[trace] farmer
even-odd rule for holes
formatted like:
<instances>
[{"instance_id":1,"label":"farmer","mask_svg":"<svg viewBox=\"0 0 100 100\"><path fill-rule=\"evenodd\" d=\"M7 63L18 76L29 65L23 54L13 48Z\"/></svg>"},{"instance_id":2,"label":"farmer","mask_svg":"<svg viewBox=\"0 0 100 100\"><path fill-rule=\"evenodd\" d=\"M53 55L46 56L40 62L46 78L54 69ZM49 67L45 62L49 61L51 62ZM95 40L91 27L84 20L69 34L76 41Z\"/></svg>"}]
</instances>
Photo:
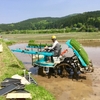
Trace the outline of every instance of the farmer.
<instances>
[{"instance_id":1,"label":"farmer","mask_svg":"<svg viewBox=\"0 0 100 100\"><path fill-rule=\"evenodd\" d=\"M54 34L51 38L51 39L53 43L51 47L46 46L45 49L46 50L47 49L52 52L54 52L53 58L54 57L58 57L59 56L61 51L61 47L58 41L57 40L55 35Z\"/></svg>"},{"instance_id":2,"label":"farmer","mask_svg":"<svg viewBox=\"0 0 100 100\"><path fill-rule=\"evenodd\" d=\"M49 52L54 52L54 55L50 57L47 57L47 62L50 63L48 62L53 62L54 63L55 62L53 58L55 57L59 57L61 52L61 47L58 41L57 40L55 35L54 34L51 38L51 39L53 43L51 47L46 46L44 49L47 50L51 51ZM49 76L47 77L51 77L51 73L52 75L53 73L56 78L56 70L55 72L54 68L45 68L44 67L43 72L46 73L46 71L50 73L48 73Z\"/></svg>"}]
</instances>

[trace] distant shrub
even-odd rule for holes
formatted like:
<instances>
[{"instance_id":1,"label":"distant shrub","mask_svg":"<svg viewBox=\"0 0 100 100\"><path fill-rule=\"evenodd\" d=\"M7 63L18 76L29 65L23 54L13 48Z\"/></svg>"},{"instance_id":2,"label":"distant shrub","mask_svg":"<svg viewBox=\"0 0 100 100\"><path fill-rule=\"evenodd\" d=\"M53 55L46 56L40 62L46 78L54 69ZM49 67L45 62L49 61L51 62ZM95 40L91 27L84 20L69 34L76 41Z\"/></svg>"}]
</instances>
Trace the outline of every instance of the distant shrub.
<instances>
[{"instance_id":1,"label":"distant shrub","mask_svg":"<svg viewBox=\"0 0 100 100\"><path fill-rule=\"evenodd\" d=\"M17 43L14 41L6 41L4 42L8 45L11 45Z\"/></svg>"}]
</instances>

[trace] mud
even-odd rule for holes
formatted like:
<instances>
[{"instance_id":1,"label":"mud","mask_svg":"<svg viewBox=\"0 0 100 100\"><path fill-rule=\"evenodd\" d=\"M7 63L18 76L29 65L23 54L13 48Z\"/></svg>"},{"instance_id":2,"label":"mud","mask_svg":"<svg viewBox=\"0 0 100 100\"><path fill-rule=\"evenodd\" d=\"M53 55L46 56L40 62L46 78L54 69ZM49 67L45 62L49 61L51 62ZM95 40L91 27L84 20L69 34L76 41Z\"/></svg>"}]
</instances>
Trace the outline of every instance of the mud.
<instances>
[{"instance_id":1,"label":"mud","mask_svg":"<svg viewBox=\"0 0 100 100\"><path fill-rule=\"evenodd\" d=\"M14 53L18 58L20 60L24 63L26 69L29 70L33 71L33 76L36 80L39 85L44 87L49 91L55 96L56 100L100 100L100 76L99 78L100 74L100 66L99 68L100 62L100 47L84 47L84 48L88 54L90 59L92 60L94 67L94 71L93 73L81 74L80 76L80 80L78 81L74 80L73 82L72 79L68 78L69 77L62 78L60 77L56 78L52 76L49 80L48 77L43 77L39 75L34 75L37 73L35 68L35 70L34 70L32 65L31 56L31 55L24 54L20 53ZM20 44L12 46L11 45L10 49L13 48L13 49L20 48L25 49L27 44L21 44L19 45ZM70 49L70 52L67 52L66 56L70 56L74 54L72 52ZM66 46L63 46L63 50L65 47Z\"/></svg>"},{"instance_id":2,"label":"mud","mask_svg":"<svg viewBox=\"0 0 100 100\"><path fill-rule=\"evenodd\" d=\"M37 76L34 76L34 79L35 77L39 85L43 86L44 87L49 91L55 96L56 100L83 100L81 99L86 98L90 96L91 94L92 92L93 94L92 87L92 83L91 79L87 76L85 75L78 81L74 80L73 82L72 79L66 78L60 78L62 77L57 78L51 77L49 80L47 77L43 77L39 76L35 75ZM86 80L85 78L86 76Z\"/></svg>"}]
</instances>

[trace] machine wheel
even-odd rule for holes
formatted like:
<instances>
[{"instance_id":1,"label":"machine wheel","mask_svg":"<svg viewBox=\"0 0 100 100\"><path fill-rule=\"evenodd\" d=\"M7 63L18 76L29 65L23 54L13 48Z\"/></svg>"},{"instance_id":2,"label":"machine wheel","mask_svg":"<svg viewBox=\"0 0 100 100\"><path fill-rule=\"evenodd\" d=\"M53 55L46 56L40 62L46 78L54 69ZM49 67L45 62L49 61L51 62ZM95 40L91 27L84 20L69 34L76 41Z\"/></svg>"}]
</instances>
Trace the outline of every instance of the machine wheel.
<instances>
[{"instance_id":1,"label":"machine wheel","mask_svg":"<svg viewBox=\"0 0 100 100\"><path fill-rule=\"evenodd\" d=\"M92 61L90 61L88 66L88 70L91 72L95 71L94 70L93 64Z\"/></svg>"},{"instance_id":2,"label":"machine wheel","mask_svg":"<svg viewBox=\"0 0 100 100\"><path fill-rule=\"evenodd\" d=\"M45 76L46 76L46 72L45 74L44 71L43 67L39 67L38 71L38 75Z\"/></svg>"},{"instance_id":3,"label":"machine wheel","mask_svg":"<svg viewBox=\"0 0 100 100\"><path fill-rule=\"evenodd\" d=\"M71 65L66 63L61 63L55 67L55 71L57 75L61 76L63 78L64 77L68 77L70 75L70 71L73 69Z\"/></svg>"}]
</instances>

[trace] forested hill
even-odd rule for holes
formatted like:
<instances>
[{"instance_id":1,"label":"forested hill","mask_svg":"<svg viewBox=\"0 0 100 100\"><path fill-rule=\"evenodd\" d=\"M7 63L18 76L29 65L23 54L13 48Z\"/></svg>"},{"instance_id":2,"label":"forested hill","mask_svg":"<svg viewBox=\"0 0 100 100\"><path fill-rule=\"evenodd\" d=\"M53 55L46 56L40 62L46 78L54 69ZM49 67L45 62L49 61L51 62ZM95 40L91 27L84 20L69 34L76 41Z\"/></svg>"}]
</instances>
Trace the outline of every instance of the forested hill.
<instances>
[{"instance_id":1,"label":"forested hill","mask_svg":"<svg viewBox=\"0 0 100 100\"><path fill-rule=\"evenodd\" d=\"M63 28L67 30L65 31L100 31L100 11L92 11L90 12L86 12L78 14L74 14L63 17L57 18L59 17L52 18L54 17L50 17L36 18L30 19L22 21L17 23L5 24L0 24L0 31L5 31L20 30L33 30L48 29L63 29Z\"/></svg>"},{"instance_id":2,"label":"forested hill","mask_svg":"<svg viewBox=\"0 0 100 100\"><path fill-rule=\"evenodd\" d=\"M14 30L34 30L45 29L49 28L47 26L52 23L58 20L59 19L61 18L44 17L40 18L42 17L39 18L34 18L22 21L17 23L5 24L0 24L0 31L7 31L11 30L9 31Z\"/></svg>"}]
</instances>

